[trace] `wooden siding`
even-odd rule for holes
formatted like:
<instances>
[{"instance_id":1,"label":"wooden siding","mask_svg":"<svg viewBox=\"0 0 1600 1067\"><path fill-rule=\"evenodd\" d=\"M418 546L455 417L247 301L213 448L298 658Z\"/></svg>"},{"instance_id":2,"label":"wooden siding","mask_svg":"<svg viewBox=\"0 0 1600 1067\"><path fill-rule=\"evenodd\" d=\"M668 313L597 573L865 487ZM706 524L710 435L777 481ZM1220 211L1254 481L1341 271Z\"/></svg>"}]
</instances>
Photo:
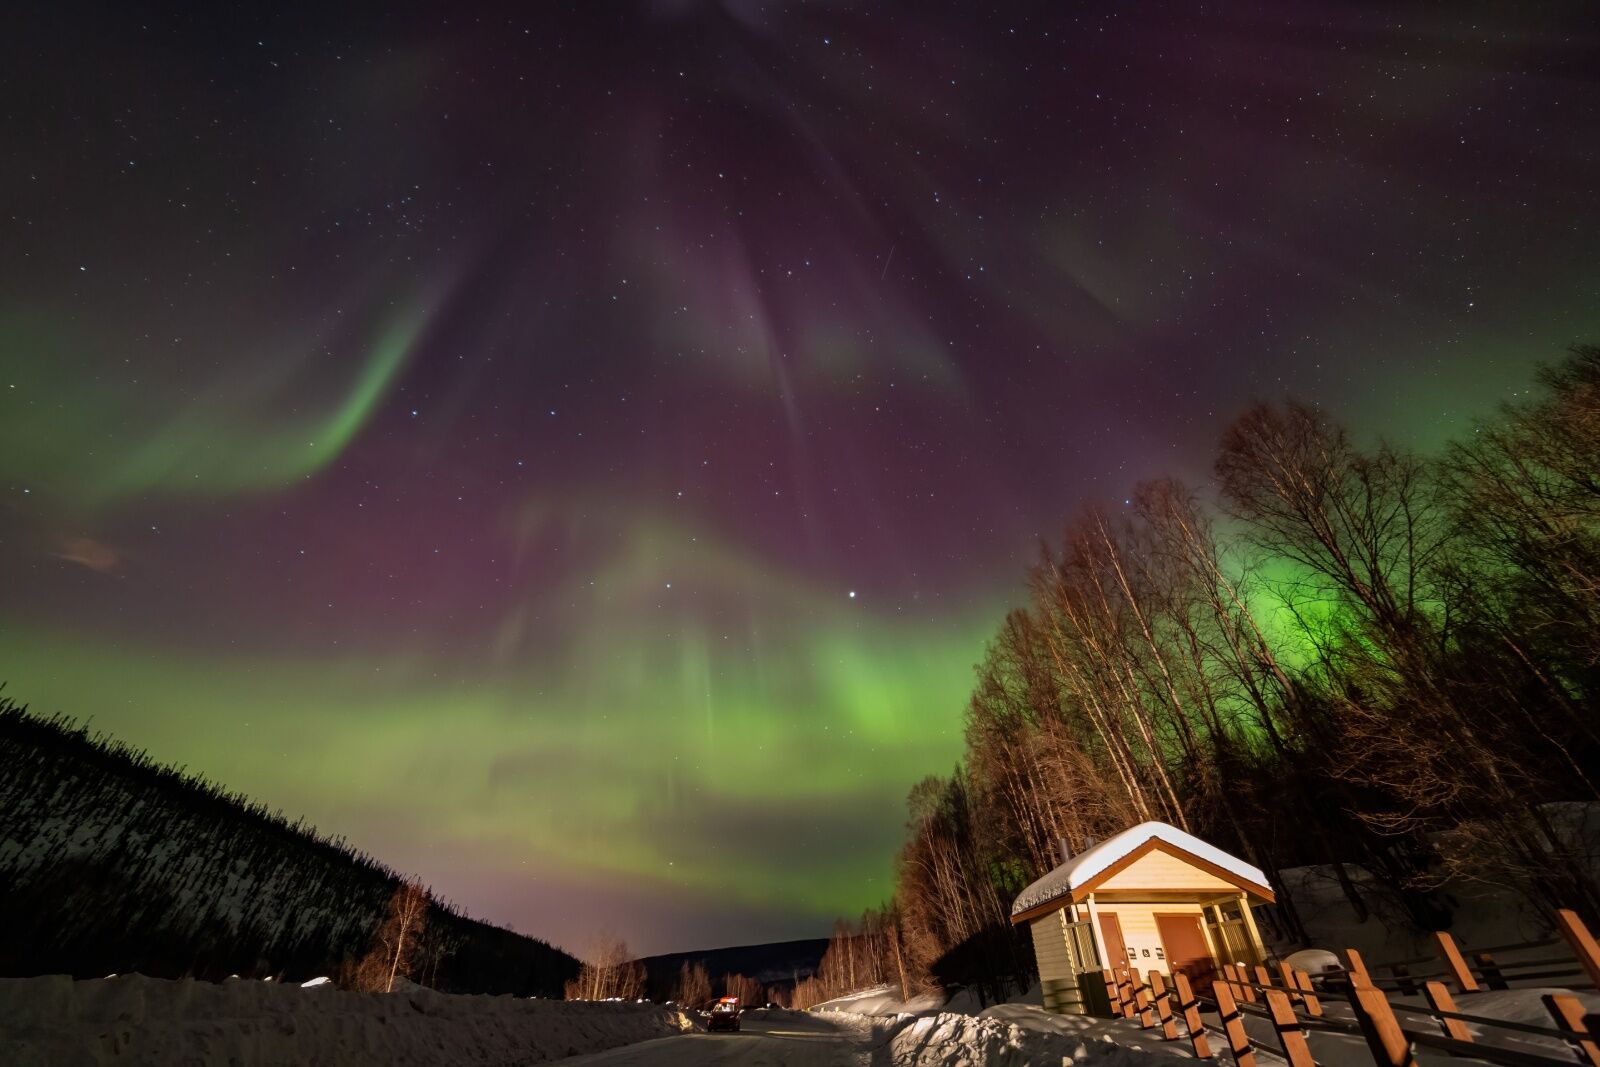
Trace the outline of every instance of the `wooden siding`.
<instances>
[{"instance_id":1,"label":"wooden siding","mask_svg":"<svg viewBox=\"0 0 1600 1067\"><path fill-rule=\"evenodd\" d=\"M1049 1011L1066 1014L1083 1014L1087 1011L1078 972L1087 966L1078 960L1070 943L1064 909L1045 914L1030 922L1041 986L1043 1006Z\"/></svg>"},{"instance_id":2,"label":"wooden siding","mask_svg":"<svg viewBox=\"0 0 1600 1067\"><path fill-rule=\"evenodd\" d=\"M1151 851L1095 887L1095 893L1109 892L1124 889L1150 889L1216 892L1237 892L1237 887L1210 873L1195 867L1180 858L1161 851Z\"/></svg>"},{"instance_id":3,"label":"wooden siding","mask_svg":"<svg viewBox=\"0 0 1600 1067\"><path fill-rule=\"evenodd\" d=\"M1070 1014L1081 1015L1090 1013L1090 1002L1087 994L1093 991L1094 985L1081 986L1079 976L1068 979L1041 979L1041 1002L1046 1011L1062 1014ZM1095 977L1091 975L1087 980L1092 983Z\"/></svg>"},{"instance_id":4,"label":"wooden siding","mask_svg":"<svg viewBox=\"0 0 1600 1067\"><path fill-rule=\"evenodd\" d=\"M1040 979L1075 978L1074 964L1066 942L1063 910L1056 910L1033 920L1030 924Z\"/></svg>"}]
</instances>

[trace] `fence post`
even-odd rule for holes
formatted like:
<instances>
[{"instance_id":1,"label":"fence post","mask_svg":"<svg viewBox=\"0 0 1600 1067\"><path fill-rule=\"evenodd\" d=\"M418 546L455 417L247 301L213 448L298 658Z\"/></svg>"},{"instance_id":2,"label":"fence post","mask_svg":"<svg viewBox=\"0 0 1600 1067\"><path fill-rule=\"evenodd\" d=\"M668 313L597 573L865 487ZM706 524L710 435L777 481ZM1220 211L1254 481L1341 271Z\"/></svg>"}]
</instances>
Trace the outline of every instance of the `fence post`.
<instances>
[{"instance_id":1,"label":"fence post","mask_svg":"<svg viewBox=\"0 0 1600 1067\"><path fill-rule=\"evenodd\" d=\"M1121 991L1122 1013L1124 1018L1132 1018L1136 1015L1135 1002L1135 986L1131 968L1125 967L1121 974L1122 993Z\"/></svg>"},{"instance_id":2,"label":"fence post","mask_svg":"<svg viewBox=\"0 0 1600 1067\"><path fill-rule=\"evenodd\" d=\"M1416 1061L1409 1040L1400 1026L1384 993L1369 983L1352 988L1351 1004L1378 1067L1416 1067Z\"/></svg>"},{"instance_id":3,"label":"fence post","mask_svg":"<svg viewBox=\"0 0 1600 1067\"><path fill-rule=\"evenodd\" d=\"M1255 965L1254 972L1256 984L1262 987L1268 988L1272 987L1273 983L1270 973L1266 967L1262 965Z\"/></svg>"},{"instance_id":4,"label":"fence post","mask_svg":"<svg viewBox=\"0 0 1600 1067\"><path fill-rule=\"evenodd\" d=\"M1289 992L1292 1001L1302 1001L1303 999L1297 985L1293 969L1285 960L1279 960L1278 967L1282 987Z\"/></svg>"},{"instance_id":5,"label":"fence post","mask_svg":"<svg viewBox=\"0 0 1600 1067\"><path fill-rule=\"evenodd\" d=\"M1236 999L1254 1003L1255 994L1248 984L1249 980L1246 970L1243 965L1228 964L1223 967L1224 974L1229 978L1230 991Z\"/></svg>"},{"instance_id":6,"label":"fence post","mask_svg":"<svg viewBox=\"0 0 1600 1067\"><path fill-rule=\"evenodd\" d=\"M1152 969L1149 973L1149 983L1156 1016L1164 1040L1176 1040L1177 1033L1168 991L1160 971Z\"/></svg>"},{"instance_id":7,"label":"fence post","mask_svg":"<svg viewBox=\"0 0 1600 1067\"><path fill-rule=\"evenodd\" d=\"M1276 989L1269 989L1263 994L1283 1052L1291 1067L1316 1067L1303 1030L1286 993Z\"/></svg>"},{"instance_id":8,"label":"fence post","mask_svg":"<svg viewBox=\"0 0 1600 1067\"><path fill-rule=\"evenodd\" d=\"M1142 975L1130 969L1130 979L1134 984L1133 998L1137 1015L1142 1029L1151 1029L1154 1025L1154 1017L1151 1008L1151 1000L1149 990Z\"/></svg>"},{"instance_id":9,"label":"fence post","mask_svg":"<svg viewBox=\"0 0 1600 1067\"><path fill-rule=\"evenodd\" d=\"M1114 970L1108 969L1102 971L1102 977L1105 983L1108 1000L1109 1009L1113 1018L1121 1015L1120 983L1115 974Z\"/></svg>"},{"instance_id":10,"label":"fence post","mask_svg":"<svg viewBox=\"0 0 1600 1067\"><path fill-rule=\"evenodd\" d=\"M1600 990L1600 945L1577 914L1570 909L1559 909L1556 914L1558 928L1573 950L1579 962L1583 967L1590 981L1596 988Z\"/></svg>"},{"instance_id":11,"label":"fence post","mask_svg":"<svg viewBox=\"0 0 1600 1067\"><path fill-rule=\"evenodd\" d=\"M1294 984L1300 992L1302 1001L1309 1015L1316 1017L1321 1017L1323 1013L1320 1001L1315 992L1315 988L1308 973L1303 970L1295 970L1294 975Z\"/></svg>"},{"instance_id":12,"label":"fence post","mask_svg":"<svg viewBox=\"0 0 1600 1067\"><path fill-rule=\"evenodd\" d=\"M1256 1067L1254 1053L1246 1031L1241 1013L1227 984L1218 983L1213 988L1223 1027L1224 1034L1237 1067Z\"/></svg>"},{"instance_id":13,"label":"fence post","mask_svg":"<svg viewBox=\"0 0 1600 1067\"><path fill-rule=\"evenodd\" d=\"M1457 1012L1456 1004L1444 984L1436 981L1427 981L1423 987L1428 1004L1433 1010L1453 1013ZM1440 1018L1439 1022L1445 1035L1458 1041L1471 1042L1472 1036L1462 1019Z\"/></svg>"},{"instance_id":14,"label":"fence post","mask_svg":"<svg viewBox=\"0 0 1600 1067\"><path fill-rule=\"evenodd\" d=\"M1196 1059L1209 1060L1212 1055L1206 1035L1197 1000L1193 993L1187 975L1181 971L1174 971L1172 976L1178 999L1178 1013L1183 1017Z\"/></svg>"},{"instance_id":15,"label":"fence post","mask_svg":"<svg viewBox=\"0 0 1600 1067\"><path fill-rule=\"evenodd\" d=\"M1452 935L1444 931L1437 931L1434 936L1438 953L1455 982L1458 992L1464 993L1475 992L1479 990L1478 984L1467 965Z\"/></svg>"},{"instance_id":16,"label":"fence post","mask_svg":"<svg viewBox=\"0 0 1600 1067\"><path fill-rule=\"evenodd\" d=\"M1480 952L1474 957L1484 981L1490 990L1505 990L1509 988L1503 976L1493 955L1488 952Z\"/></svg>"},{"instance_id":17,"label":"fence post","mask_svg":"<svg viewBox=\"0 0 1600 1067\"><path fill-rule=\"evenodd\" d=\"M1347 961L1346 969L1352 986L1375 988L1360 952L1354 948L1346 948L1345 953Z\"/></svg>"},{"instance_id":18,"label":"fence post","mask_svg":"<svg viewBox=\"0 0 1600 1067\"><path fill-rule=\"evenodd\" d=\"M1565 1031L1568 1040L1574 1046L1579 1062L1594 1067L1600 1067L1600 1045L1587 1026L1582 1005L1573 995L1545 994L1541 999L1561 1030Z\"/></svg>"}]
</instances>

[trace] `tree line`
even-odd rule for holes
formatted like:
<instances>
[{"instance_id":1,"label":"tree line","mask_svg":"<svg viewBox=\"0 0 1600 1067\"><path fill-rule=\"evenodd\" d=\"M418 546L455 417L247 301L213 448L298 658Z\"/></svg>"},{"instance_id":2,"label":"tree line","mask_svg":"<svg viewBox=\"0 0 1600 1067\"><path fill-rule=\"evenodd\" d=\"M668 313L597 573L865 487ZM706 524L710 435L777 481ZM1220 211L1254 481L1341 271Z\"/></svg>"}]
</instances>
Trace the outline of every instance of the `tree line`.
<instances>
[{"instance_id":1,"label":"tree line","mask_svg":"<svg viewBox=\"0 0 1600 1067\"><path fill-rule=\"evenodd\" d=\"M572 956L538 940L470 918L364 853L200 777L156 763L146 754L59 716L43 717L0 695L0 911L26 918L0 941L0 974L15 976L62 973L85 977L134 971L157 977L271 977L294 980L329 975L354 988L387 988L404 976L445 991L557 996L580 966Z\"/></svg>"},{"instance_id":2,"label":"tree line","mask_svg":"<svg viewBox=\"0 0 1600 1067\"><path fill-rule=\"evenodd\" d=\"M1244 856L1269 874L1301 864L1331 864L1359 914L1374 903L1356 893L1345 864L1364 866L1381 886L1382 903L1422 930L1449 926L1448 882L1494 882L1545 911L1560 905L1600 920L1600 885L1570 825L1578 804L1598 799L1595 768L1600 768L1600 347L1580 346L1538 373L1535 388L1432 456L1386 442L1360 444L1322 408L1296 401L1250 407L1222 433L1210 487L1161 478L1140 485L1114 506L1084 505L1027 573L1027 602L1010 613L985 648L965 717L965 756L950 776L928 778L911 791L892 904L839 931L809 996L820 1000L904 970L909 991L961 983L994 997L1031 975L1031 946L1007 924L1014 894L1059 861L1058 840L1074 851L1142 820L1161 819ZM1304 936L1290 900L1277 915L1288 937Z\"/></svg>"},{"instance_id":3,"label":"tree line","mask_svg":"<svg viewBox=\"0 0 1600 1067\"><path fill-rule=\"evenodd\" d=\"M633 956L625 941L613 935L602 933L595 948L581 964L578 976L566 983L565 994L567 1000L667 1000L690 1009L705 1008L720 996L735 996L743 1006L774 1004L788 1005L789 995L787 988L766 985L757 978L738 973L723 974L714 981L703 961L684 960L664 986L652 982L643 962Z\"/></svg>"}]
</instances>

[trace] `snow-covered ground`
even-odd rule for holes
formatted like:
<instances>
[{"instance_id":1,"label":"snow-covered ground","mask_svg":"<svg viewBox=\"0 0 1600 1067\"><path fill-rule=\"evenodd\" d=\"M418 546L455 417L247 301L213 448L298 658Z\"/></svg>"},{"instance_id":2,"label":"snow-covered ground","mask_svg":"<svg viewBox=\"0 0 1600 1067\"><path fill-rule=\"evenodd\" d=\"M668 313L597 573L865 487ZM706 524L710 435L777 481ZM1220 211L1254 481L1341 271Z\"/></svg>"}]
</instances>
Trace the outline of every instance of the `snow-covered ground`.
<instances>
[{"instance_id":1,"label":"snow-covered ground","mask_svg":"<svg viewBox=\"0 0 1600 1067\"><path fill-rule=\"evenodd\" d=\"M348 1067L526 1064L543 1062L679 1033L693 1027L681 1013L653 1005L526 1000L503 996L446 995L420 989L389 994L361 994L242 979L218 983L164 980L130 975L79 981L63 976L0 980L0 1063L10 1067L50 1067L148 1064L166 1067L289 1065Z\"/></svg>"},{"instance_id":2,"label":"snow-covered ground","mask_svg":"<svg viewBox=\"0 0 1600 1067\"><path fill-rule=\"evenodd\" d=\"M63 976L0 980L0 1063L8 1067L100 1067L104 1065L295 1067L526 1065L573 1057L576 1065L675 1064L690 1067L720 1063L835 1067L1059 1067L1065 1060L1102 1067L1148 1067L1147 1055L1093 1037L1067 1032L1030 1031L1002 1019L939 1011L883 1016L753 1009L738 1034L704 1034L680 1013L652 1005L519 1000L510 997L456 996L418 990L389 994L358 994L240 979L219 983L162 980L130 975L79 982Z\"/></svg>"},{"instance_id":3,"label":"snow-covered ground","mask_svg":"<svg viewBox=\"0 0 1600 1067\"><path fill-rule=\"evenodd\" d=\"M853 992L812 1006L809 1010L815 1013L847 1013L871 1016L889 1016L899 1014L920 1014L939 1011L949 1002L942 994L925 994L907 1001L902 998L898 985L882 985Z\"/></svg>"},{"instance_id":4,"label":"snow-covered ground","mask_svg":"<svg viewBox=\"0 0 1600 1067\"><path fill-rule=\"evenodd\" d=\"M1162 1067L1161 1063L1142 1053L1108 1042L1069 1033L1030 1032L1001 1020L947 1012L884 1017L838 1012L748 1011L739 1034L698 1034L691 1037L644 1043L570 1061L570 1067L706 1067L717 1064L798 1067L1060 1067L1064 1062L1092 1067Z\"/></svg>"},{"instance_id":5,"label":"snow-covered ground","mask_svg":"<svg viewBox=\"0 0 1600 1067\"><path fill-rule=\"evenodd\" d=\"M1160 1060L1147 1051L1098 1036L1022 1026L987 1012L977 1016L942 1012L930 1015L897 1017L891 1024L892 1033L887 1043L891 1062L897 1067L1039 1067L1072 1064L1096 1067L1162 1067ZM1042 1009L1024 1005L1025 1010L1045 1015Z\"/></svg>"},{"instance_id":6,"label":"snow-covered ground","mask_svg":"<svg viewBox=\"0 0 1600 1067\"><path fill-rule=\"evenodd\" d=\"M1185 1031L1179 1023L1180 1041L1164 1042L1157 1031L1142 1030L1134 1020L1110 1020L1052 1014L1034 1006L1002 1005L984 1011L980 1017L1006 1021L1027 1031L1070 1034L1111 1041L1128 1048L1193 1059ZM1600 994L1572 994L1571 990L1517 989L1458 998L1458 1009L1464 1013L1545 1027L1554 1026L1539 997L1545 992L1560 992L1577 996L1587 1012L1600 1011ZM1372 1067L1374 1061L1363 1036L1315 1030L1306 1035L1314 1060L1322 1067ZM1504 1030L1478 1024L1468 1024L1475 1042L1565 1060L1571 1055L1567 1045L1559 1039ZM1246 1028L1253 1045L1260 1051L1276 1054L1279 1047L1272 1022L1254 1014L1245 1016ZM1423 1016L1397 1011L1403 1028L1438 1034L1438 1024ZM1354 1023L1348 1004L1332 996L1323 1000L1327 1019ZM1422 1065L1464 1062L1421 1046L1417 1057ZM1214 1017L1206 1017L1211 1030L1210 1044L1214 1052L1226 1047ZM1422 1001L1392 1000L1398 1009L1407 1002L1422 1008Z\"/></svg>"},{"instance_id":7,"label":"snow-covered ground","mask_svg":"<svg viewBox=\"0 0 1600 1067\"><path fill-rule=\"evenodd\" d=\"M1153 1063L1148 1056L1194 1059L1181 1023L1179 1041L1163 1041L1158 1031L1142 1029L1136 1021L1054 1014L1038 1006L1036 995L979 1010L974 1002L959 995L945 1003L929 995L902 1002L893 986L865 990L813 1008L832 1020L867 1016L876 1025L898 1027L893 1064L978 1063L991 1061L962 1059L974 1048L1002 1057L1008 1048L1025 1058L992 1062L1056 1064L1064 1046L1071 1045L1073 1061ZM1600 994L1532 988L1458 996L1458 1009L1464 1013L1545 1027L1553 1025L1540 997L1546 992L1575 994L1587 1013L1600 1013ZM1322 1067L1372 1067L1373 1059L1362 1036L1316 1030L1307 1036L1314 1059ZM1475 1042L1561 1059L1571 1056L1566 1044L1558 1039L1469 1024ZM1279 1048L1273 1025L1264 1017L1246 1015L1246 1027L1253 1044L1262 1053L1275 1053ZM1404 1006L1425 1007L1421 999L1392 998L1403 1027L1435 1033L1437 1025L1423 1015L1406 1013ZM1336 995L1322 998L1327 1019L1354 1022L1348 1005ZM1419 1063L1441 1067L1453 1058L1421 1049ZM1226 1048L1214 1017L1208 1017L1213 1052ZM913 1039L924 1033L938 1036L924 1047ZM936 1059L940 1048L953 1059ZM980 1025L970 1026L958 1022L962 1018Z\"/></svg>"},{"instance_id":8,"label":"snow-covered ground","mask_svg":"<svg viewBox=\"0 0 1600 1067\"><path fill-rule=\"evenodd\" d=\"M417 989L391 994L352 994L330 989L238 980L217 984L130 976L76 982L63 976L0 980L0 1063L10 1067L146 1064L173 1067L224 1065L396 1065L525 1065L573 1057L572 1066L761 1064L803 1067L1049 1067L1161 1067L1173 1058L1192 1059L1187 1040L1168 1042L1132 1021L1056 1015L1030 1003L1008 1003L983 1009L962 1000L940 1005L934 997L901 1002L894 988L880 988L837 1000L826 1011L751 1010L739 1034L706 1034L678 1012L652 1005L519 1000L511 997L453 996ZM1482 993L1462 1001L1463 1011L1548 1026L1538 989ZM1371 1057L1360 1037L1314 1031L1309 1040L1321 1067L1371 1067ZM1473 1026L1475 1039L1556 1057L1569 1055L1560 1041ZM1252 1015L1246 1023L1258 1050L1269 1055L1277 1046L1269 1023ZM1324 1001L1330 1018L1348 1018L1348 1008L1333 996ZM1600 1012L1600 994L1579 994L1586 1011ZM1422 1052L1423 1067L1444 1067L1444 1057Z\"/></svg>"},{"instance_id":9,"label":"snow-covered ground","mask_svg":"<svg viewBox=\"0 0 1600 1067\"><path fill-rule=\"evenodd\" d=\"M1288 868L1277 871L1280 899L1288 896L1299 915L1312 946L1340 950L1352 947L1362 952L1369 964L1433 956L1432 934L1411 925L1393 897L1363 866L1346 864L1346 874L1365 906L1365 916L1349 901L1331 864ZM1451 881L1442 887L1440 897L1453 910L1451 933L1462 947L1483 948L1531 942L1552 937L1550 916L1524 896L1488 883ZM1600 877L1600 803L1565 802L1540 806L1561 840L1589 870ZM1264 915L1262 932L1272 953L1283 956L1303 946L1277 936ZM1550 950L1496 952L1501 963L1551 956Z\"/></svg>"}]
</instances>

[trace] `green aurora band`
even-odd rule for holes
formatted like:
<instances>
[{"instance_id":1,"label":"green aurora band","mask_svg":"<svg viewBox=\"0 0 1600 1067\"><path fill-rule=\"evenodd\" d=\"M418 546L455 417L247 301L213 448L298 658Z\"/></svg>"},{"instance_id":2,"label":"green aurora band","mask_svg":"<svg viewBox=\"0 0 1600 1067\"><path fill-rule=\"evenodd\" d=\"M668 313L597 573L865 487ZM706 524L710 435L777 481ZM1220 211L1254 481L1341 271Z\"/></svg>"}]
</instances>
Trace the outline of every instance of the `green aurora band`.
<instances>
[{"instance_id":1,"label":"green aurora band","mask_svg":"<svg viewBox=\"0 0 1600 1067\"><path fill-rule=\"evenodd\" d=\"M0 442L0 477L46 483L56 487L70 508L94 511L133 497L171 495L213 496L278 489L315 473L337 459L367 424L415 349L429 319L423 305L409 304L373 327L355 376L338 392L320 388L309 412L285 419L280 413L315 366L311 356L285 356L256 362L235 358L249 372L215 376L207 394L197 398L173 395L155 401L148 393L115 388L103 368L118 345L43 317L0 309L0 379L29 402L18 407ZM133 441L116 442L107 431L113 428Z\"/></svg>"},{"instance_id":2,"label":"green aurora band","mask_svg":"<svg viewBox=\"0 0 1600 1067\"><path fill-rule=\"evenodd\" d=\"M189 656L124 642L88 644L79 635L7 631L12 692L43 712L94 708L93 728L133 741L161 761L182 765L346 837L397 865L420 871L471 904L469 888L433 864L451 848L478 854L513 879L526 867L578 871L810 916L819 930L831 917L881 902L887 894L893 837L870 833L857 848L808 848L826 841L719 841L717 827L808 811L816 818L782 818L804 835L809 820L819 834L898 806L911 783L959 758L961 701L976 654L996 617L987 611L956 627L875 619L853 605L766 638L787 648L783 656L752 655L753 632L732 637L694 626L671 633L651 623L583 633L559 663L531 664L479 681L412 656L343 657L327 662ZM406 827L394 841L372 832L383 824Z\"/></svg>"},{"instance_id":3,"label":"green aurora band","mask_svg":"<svg viewBox=\"0 0 1600 1067\"><path fill-rule=\"evenodd\" d=\"M1398 5L1393 12L1311 0L1246 10L1193 5L855 5L677 0L637 4L524 5L479 18L400 8L373 19L340 5L193 6L192 17L159 19L133 5L24 5L0 39L0 60L26 90L5 119L12 162L0 176L0 684L41 713L64 713L348 840L478 914L579 949L608 926L646 952L812 936L887 895L909 787L958 760L972 668L1009 607L1022 605L1033 548L1088 503L1116 513L1142 479L1171 476L1205 488L1220 432L1246 405L1294 395L1326 406L1356 437L1433 449L1530 383L1534 364L1600 334L1600 148L1594 5ZM1247 595L1287 662L1314 657L1281 602L1304 577L1268 565ZM1340 623L1310 589L1316 624Z\"/></svg>"}]
</instances>

